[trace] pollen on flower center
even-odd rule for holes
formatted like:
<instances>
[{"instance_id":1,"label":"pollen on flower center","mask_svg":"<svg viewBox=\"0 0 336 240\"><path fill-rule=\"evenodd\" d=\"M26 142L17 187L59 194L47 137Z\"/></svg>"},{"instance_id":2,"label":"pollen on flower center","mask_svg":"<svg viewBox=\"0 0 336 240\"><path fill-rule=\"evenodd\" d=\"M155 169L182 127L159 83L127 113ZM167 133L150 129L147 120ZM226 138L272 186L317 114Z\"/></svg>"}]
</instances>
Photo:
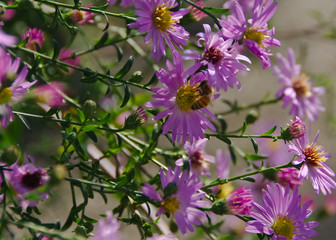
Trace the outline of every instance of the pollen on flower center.
<instances>
[{"instance_id":1,"label":"pollen on flower center","mask_svg":"<svg viewBox=\"0 0 336 240\"><path fill-rule=\"evenodd\" d=\"M21 182L23 186L30 189L34 189L40 186L40 183L42 175L41 172L37 171L33 172L35 173L31 173L29 172L22 176Z\"/></svg>"},{"instance_id":2,"label":"pollen on flower center","mask_svg":"<svg viewBox=\"0 0 336 240\"><path fill-rule=\"evenodd\" d=\"M169 10L166 6L162 5L157 8L153 14L152 18L153 20L154 25L162 32L164 32L171 26L174 21L172 20L170 14L172 13Z\"/></svg>"},{"instance_id":3,"label":"pollen on flower center","mask_svg":"<svg viewBox=\"0 0 336 240\"><path fill-rule=\"evenodd\" d=\"M304 149L303 153L305 156L305 161L309 166L316 167L320 167L321 163L326 161L327 160L325 156L323 151L321 151L321 146L319 145L315 145L311 146L308 146L308 147Z\"/></svg>"},{"instance_id":4,"label":"pollen on flower center","mask_svg":"<svg viewBox=\"0 0 336 240\"><path fill-rule=\"evenodd\" d=\"M262 42L264 39L264 33L262 32L258 32L257 29L253 28L248 29L245 33L244 36L245 40L246 39L252 40L258 43L259 46L262 46L263 45Z\"/></svg>"},{"instance_id":5,"label":"pollen on flower center","mask_svg":"<svg viewBox=\"0 0 336 240\"><path fill-rule=\"evenodd\" d=\"M211 47L205 52L203 57L204 59L205 60L212 63L212 64L216 64L221 61L224 57L224 56L223 52L214 47Z\"/></svg>"},{"instance_id":6,"label":"pollen on flower center","mask_svg":"<svg viewBox=\"0 0 336 240\"><path fill-rule=\"evenodd\" d=\"M272 228L273 228L276 235L280 235L285 237L289 240L290 240L293 238L294 234L294 229L296 226L292 220L282 216L280 216L276 221L273 226Z\"/></svg>"},{"instance_id":7,"label":"pollen on flower center","mask_svg":"<svg viewBox=\"0 0 336 240\"><path fill-rule=\"evenodd\" d=\"M199 85L192 86L188 84L184 86L183 86L177 91L176 98L177 104L180 110L183 111L188 111L192 109L192 105L196 102L199 94L198 95L197 86Z\"/></svg>"},{"instance_id":8,"label":"pollen on flower center","mask_svg":"<svg viewBox=\"0 0 336 240\"><path fill-rule=\"evenodd\" d=\"M179 201L175 198L177 197L170 197L166 199L161 203L162 206L165 210L167 212L171 214L172 214L177 210L179 209Z\"/></svg>"},{"instance_id":9,"label":"pollen on flower center","mask_svg":"<svg viewBox=\"0 0 336 240\"><path fill-rule=\"evenodd\" d=\"M310 92L311 86L311 85L308 80L309 78L306 74L302 73L299 76L292 80L292 86L295 91L297 96L300 97L306 96L307 97L311 96L311 90Z\"/></svg>"},{"instance_id":10,"label":"pollen on flower center","mask_svg":"<svg viewBox=\"0 0 336 240\"><path fill-rule=\"evenodd\" d=\"M12 95L12 91L8 88L5 88L1 90L0 93L0 104L5 104L10 102L11 100Z\"/></svg>"}]
</instances>

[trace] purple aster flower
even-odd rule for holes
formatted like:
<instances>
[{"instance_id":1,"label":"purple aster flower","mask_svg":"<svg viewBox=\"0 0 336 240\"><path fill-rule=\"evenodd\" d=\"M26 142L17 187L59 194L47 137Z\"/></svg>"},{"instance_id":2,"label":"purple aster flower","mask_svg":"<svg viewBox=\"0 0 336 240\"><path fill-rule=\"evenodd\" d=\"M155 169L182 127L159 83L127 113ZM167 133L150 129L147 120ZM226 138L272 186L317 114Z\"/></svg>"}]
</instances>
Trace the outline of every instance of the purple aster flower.
<instances>
[{"instance_id":1,"label":"purple aster flower","mask_svg":"<svg viewBox=\"0 0 336 240\"><path fill-rule=\"evenodd\" d=\"M22 35L22 39L24 39L28 37L28 41L25 46L25 47L33 50L36 51L38 46L41 48L45 40L44 32L42 30L35 28L30 28Z\"/></svg>"},{"instance_id":2,"label":"purple aster flower","mask_svg":"<svg viewBox=\"0 0 336 240\"><path fill-rule=\"evenodd\" d=\"M158 107L162 106L167 109L159 113L152 120L157 120L170 116L162 128L162 134L167 134L171 129L172 133L172 141L180 141L182 136L182 144L185 144L188 134L191 145L195 139L204 138L204 132L208 127L215 132L215 126L202 114L206 114L215 120L216 118L206 107L211 101L211 94L213 89L207 85L206 76L202 72L192 76L188 82L187 77L188 77L183 71L182 56L178 53L174 56L174 64L167 60L167 70L161 68L156 74L159 80L164 86L163 88L153 88L152 91L154 92L153 96L156 100L146 103L145 106L150 107Z\"/></svg>"},{"instance_id":3,"label":"purple aster flower","mask_svg":"<svg viewBox=\"0 0 336 240\"><path fill-rule=\"evenodd\" d=\"M24 81L28 73L27 66L25 65L20 72L16 75L20 64L20 60L21 59L17 58L13 61L8 53L4 53L4 52L0 50L0 65L4 67L0 69L0 119L3 127L7 127L9 121L13 121L14 116L12 112L11 107L15 102L19 102L23 97L23 96L36 81L30 82ZM12 80L15 79L11 84L7 80ZM10 87L3 87L8 85Z\"/></svg>"},{"instance_id":4,"label":"purple aster flower","mask_svg":"<svg viewBox=\"0 0 336 240\"><path fill-rule=\"evenodd\" d=\"M142 190L145 195L154 200L160 202L160 207L156 215L157 216L166 213L168 213L173 216L180 231L184 234L186 234L187 230L192 231L194 230L192 224L198 225L202 224L202 219L206 218L206 214L197 208L208 206L208 202L199 200L205 196L205 193L201 192L196 192L203 186L203 182L197 181L195 175L188 175L186 170L181 173L179 167L176 167L174 171L169 167L166 174L160 168L160 177L164 195L162 198L149 183L146 183Z\"/></svg>"},{"instance_id":5,"label":"purple aster flower","mask_svg":"<svg viewBox=\"0 0 336 240\"><path fill-rule=\"evenodd\" d=\"M272 46L281 46L280 41L274 38L275 31L274 27L268 31L267 21L272 17L276 10L278 5L278 1L273 4L273 0L269 0L264 6L263 0L255 0L253 11L252 18L247 21L246 20L243 10L239 2L235 0L232 10L232 15L230 15L225 19L221 20L220 23L223 28L223 35L229 39L242 40L245 47L253 54L259 58L261 62L264 69L271 66L271 61L269 56L273 54L266 50L267 47Z\"/></svg>"},{"instance_id":6,"label":"purple aster flower","mask_svg":"<svg viewBox=\"0 0 336 240\"><path fill-rule=\"evenodd\" d=\"M112 216L112 214L109 210L107 213L106 211L106 219L104 220L99 220L98 223L98 228L92 240L108 240L112 239L115 240L119 240L120 238L119 230L120 226L120 223L116 217Z\"/></svg>"},{"instance_id":7,"label":"purple aster flower","mask_svg":"<svg viewBox=\"0 0 336 240\"><path fill-rule=\"evenodd\" d=\"M158 61L159 61L162 55L166 56L165 41L172 52L176 52L174 45L174 43L177 47L182 48L182 45L187 45L187 41L189 38L189 33L182 27L178 25L179 21L184 15L188 13L188 9L180 9L175 12L169 10L177 6L174 0L148 0L146 1L135 1L134 4L137 9L134 13L139 16L134 23L129 24L129 28L138 28L139 33L144 33L148 32L145 38L145 42L148 43L151 38L153 38L153 50L152 57Z\"/></svg>"},{"instance_id":8,"label":"purple aster flower","mask_svg":"<svg viewBox=\"0 0 336 240\"><path fill-rule=\"evenodd\" d=\"M0 25L0 46L14 46L17 42L17 38L2 31L1 27L1 23Z\"/></svg>"},{"instance_id":9,"label":"purple aster flower","mask_svg":"<svg viewBox=\"0 0 336 240\"><path fill-rule=\"evenodd\" d=\"M273 240L298 239L308 239L315 236L317 232L311 229L318 225L318 222L304 222L305 219L311 215L312 211L308 208L312 202L310 201L302 205L301 204L301 195L299 195L297 187L291 194L289 187L284 188L277 184L276 184L274 189L267 185L267 191L263 189L263 206L260 205L254 202L253 204L257 212L252 212L251 216L256 220L248 221L245 229L247 232L254 233L271 235Z\"/></svg>"},{"instance_id":10,"label":"purple aster flower","mask_svg":"<svg viewBox=\"0 0 336 240\"><path fill-rule=\"evenodd\" d=\"M291 168L284 168L279 170L277 174L277 182L281 185L285 187L288 185L289 185L290 189L294 189L301 186L302 184L302 178L300 175L300 171L297 169L293 167L289 167Z\"/></svg>"},{"instance_id":11,"label":"purple aster flower","mask_svg":"<svg viewBox=\"0 0 336 240\"><path fill-rule=\"evenodd\" d=\"M215 163L215 158L212 156L208 155L205 151L205 145L208 140L209 139L201 139L199 140L198 140L192 144L191 145L188 141L184 146L184 147L188 154L188 158L191 169L191 172L199 176L202 174L206 174L209 178L210 176L209 167L209 163ZM183 166L183 158L181 158L176 161L176 165L179 166Z\"/></svg>"},{"instance_id":12,"label":"purple aster flower","mask_svg":"<svg viewBox=\"0 0 336 240\"><path fill-rule=\"evenodd\" d=\"M326 192L331 193L331 188L336 189L336 182L332 179L335 175L331 168L326 164L326 160L330 158L330 154L324 152L324 148L316 143L319 134L318 132L312 143L309 143L310 136L304 135L301 138L293 140L289 145L289 152L290 152L298 156L291 162L295 165L302 164L300 171L300 177L307 179L309 174L316 194L319 194L319 188L322 192L325 196Z\"/></svg>"},{"instance_id":13,"label":"purple aster flower","mask_svg":"<svg viewBox=\"0 0 336 240\"><path fill-rule=\"evenodd\" d=\"M75 9L72 13L71 15L71 19L76 23L80 25L91 24L95 23L94 22L94 16L95 14L93 12L83 11ZM90 4L82 7L85 8L90 9L92 5L93 4Z\"/></svg>"},{"instance_id":14,"label":"purple aster flower","mask_svg":"<svg viewBox=\"0 0 336 240\"><path fill-rule=\"evenodd\" d=\"M296 64L295 58L293 50L289 48L287 53L288 59L286 59L280 54L276 54L279 62L279 66L274 66L274 74L278 79L278 83L285 85L276 93L276 97L281 97L284 103L282 107L286 107L291 104L290 110L290 114L304 118L306 115L310 121L316 120L320 111L324 111L318 96L325 93L325 89L322 87L313 87L312 80L305 74L301 72L301 65Z\"/></svg>"},{"instance_id":15,"label":"purple aster flower","mask_svg":"<svg viewBox=\"0 0 336 240\"><path fill-rule=\"evenodd\" d=\"M253 197L250 189L245 189L245 185L233 191L227 196L226 201L226 205L228 208L229 212L233 214L244 215L250 215L250 213L252 209Z\"/></svg>"},{"instance_id":16,"label":"purple aster flower","mask_svg":"<svg viewBox=\"0 0 336 240\"><path fill-rule=\"evenodd\" d=\"M49 176L47 172L43 169L35 167L32 163L27 163L20 166L17 163L12 166L13 171L8 173L9 177L9 182L15 191L20 203L25 210L28 206L33 207L37 205L38 201L29 200L25 199L25 194L26 194L43 186L48 182ZM48 196L48 192L44 192L39 195L40 199L45 200Z\"/></svg>"},{"instance_id":17,"label":"purple aster flower","mask_svg":"<svg viewBox=\"0 0 336 240\"><path fill-rule=\"evenodd\" d=\"M250 60L246 57L242 55L238 54L233 44L233 40L224 40L220 32L215 33L211 32L211 27L207 24L203 24L205 32L196 34L200 37L196 44L200 47L202 47L201 41L205 42L204 51L202 54L194 50L188 50L184 51L184 59L195 59L195 64L191 67L192 71L198 70L202 65L207 67L206 71L209 76L209 82L211 86L215 87L218 92L221 88L226 92L228 86L232 88L236 85L238 89L242 88L240 82L236 76L237 73L242 70L246 71L249 70L245 65L239 62L241 59L250 63Z\"/></svg>"}]
</instances>

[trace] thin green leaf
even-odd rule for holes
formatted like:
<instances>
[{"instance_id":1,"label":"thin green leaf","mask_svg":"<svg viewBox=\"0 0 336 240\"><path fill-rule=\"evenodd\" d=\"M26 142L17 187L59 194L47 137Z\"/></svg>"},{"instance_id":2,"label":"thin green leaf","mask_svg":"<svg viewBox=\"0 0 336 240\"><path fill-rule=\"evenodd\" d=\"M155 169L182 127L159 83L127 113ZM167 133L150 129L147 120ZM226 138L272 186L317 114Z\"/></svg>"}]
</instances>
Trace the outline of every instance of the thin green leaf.
<instances>
[{"instance_id":1,"label":"thin green leaf","mask_svg":"<svg viewBox=\"0 0 336 240\"><path fill-rule=\"evenodd\" d=\"M122 103L120 107L122 108L123 107L127 104L130 98L130 90L127 84L123 84L125 92L124 98Z\"/></svg>"},{"instance_id":2,"label":"thin green leaf","mask_svg":"<svg viewBox=\"0 0 336 240\"><path fill-rule=\"evenodd\" d=\"M118 60L118 62L120 62L123 56L123 51L118 45L114 44L113 46L114 46L117 52Z\"/></svg>"},{"instance_id":3,"label":"thin green leaf","mask_svg":"<svg viewBox=\"0 0 336 240\"><path fill-rule=\"evenodd\" d=\"M270 135L276 130L277 126L274 126L273 128L267 131L260 135L263 136L269 136Z\"/></svg>"},{"instance_id":4,"label":"thin green leaf","mask_svg":"<svg viewBox=\"0 0 336 240\"><path fill-rule=\"evenodd\" d=\"M253 148L256 154L258 153L258 144L257 143L253 138L249 137L250 141L252 142Z\"/></svg>"},{"instance_id":5,"label":"thin green leaf","mask_svg":"<svg viewBox=\"0 0 336 240\"><path fill-rule=\"evenodd\" d=\"M108 32L104 32L104 33L97 43L94 45L94 49L98 49L104 46L104 45L108 38Z\"/></svg>"},{"instance_id":6,"label":"thin green leaf","mask_svg":"<svg viewBox=\"0 0 336 240\"><path fill-rule=\"evenodd\" d=\"M52 39L53 47L54 51L53 53L52 60L56 60L58 58L60 51L60 46L56 40L54 39Z\"/></svg>"},{"instance_id":7,"label":"thin green leaf","mask_svg":"<svg viewBox=\"0 0 336 240\"><path fill-rule=\"evenodd\" d=\"M244 120L243 124L240 136L242 136L245 132L247 128L247 124Z\"/></svg>"},{"instance_id":8,"label":"thin green leaf","mask_svg":"<svg viewBox=\"0 0 336 240\"><path fill-rule=\"evenodd\" d=\"M212 13L223 14L228 13L229 9L221 8L205 7L202 9L208 11Z\"/></svg>"},{"instance_id":9,"label":"thin green leaf","mask_svg":"<svg viewBox=\"0 0 336 240\"><path fill-rule=\"evenodd\" d=\"M97 125L86 125L88 126L84 126L82 129L83 132L93 131L97 129L99 126Z\"/></svg>"},{"instance_id":10,"label":"thin green leaf","mask_svg":"<svg viewBox=\"0 0 336 240\"><path fill-rule=\"evenodd\" d=\"M228 138L224 136L219 136L221 135L215 137L217 137L217 138L230 145L232 144L231 140Z\"/></svg>"},{"instance_id":11,"label":"thin green leaf","mask_svg":"<svg viewBox=\"0 0 336 240\"><path fill-rule=\"evenodd\" d=\"M157 75L156 77L156 73L154 73L154 74L150 80L147 84L145 84L146 87L152 85L154 85L158 80Z\"/></svg>"},{"instance_id":12,"label":"thin green leaf","mask_svg":"<svg viewBox=\"0 0 336 240\"><path fill-rule=\"evenodd\" d=\"M98 122L98 125L103 125L108 123L110 119L111 114L109 112L103 119Z\"/></svg>"},{"instance_id":13,"label":"thin green leaf","mask_svg":"<svg viewBox=\"0 0 336 240\"><path fill-rule=\"evenodd\" d=\"M50 117L59 111L60 110L56 108L52 108L48 110L48 111L44 116L45 118L49 118Z\"/></svg>"},{"instance_id":14,"label":"thin green leaf","mask_svg":"<svg viewBox=\"0 0 336 240\"><path fill-rule=\"evenodd\" d=\"M232 146L233 145L228 145L231 158L234 165L236 165L237 161L237 157L234 149Z\"/></svg>"},{"instance_id":15,"label":"thin green leaf","mask_svg":"<svg viewBox=\"0 0 336 240\"><path fill-rule=\"evenodd\" d=\"M267 157L265 156L259 155L249 154L245 154L245 156L243 156L247 159L252 160L258 160L267 159Z\"/></svg>"},{"instance_id":16,"label":"thin green leaf","mask_svg":"<svg viewBox=\"0 0 336 240\"><path fill-rule=\"evenodd\" d=\"M131 68L133 64L134 59L133 56L130 56L130 57L120 71L117 72L114 76L114 78L119 79L121 78L128 73Z\"/></svg>"},{"instance_id":17,"label":"thin green leaf","mask_svg":"<svg viewBox=\"0 0 336 240\"><path fill-rule=\"evenodd\" d=\"M254 178L250 177L244 177L246 178L241 178L240 180L252 182L256 182L256 180Z\"/></svg>"}]
</instances>

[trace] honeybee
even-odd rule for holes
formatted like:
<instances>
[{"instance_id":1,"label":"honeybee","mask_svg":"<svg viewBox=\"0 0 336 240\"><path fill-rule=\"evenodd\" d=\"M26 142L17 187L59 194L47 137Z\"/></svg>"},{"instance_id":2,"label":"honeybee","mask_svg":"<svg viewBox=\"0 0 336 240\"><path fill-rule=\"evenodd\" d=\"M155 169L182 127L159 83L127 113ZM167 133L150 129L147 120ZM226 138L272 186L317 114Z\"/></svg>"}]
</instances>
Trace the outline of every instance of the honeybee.
<instances>
[{"instance_id":1,"label":"honeybee","mask_svg":"<svg viewBox=\"0 0 336 240\"><path fill-rule=\"evenodd\" d=\"M206 81L202 81L197 89L199 98L194 102L191 108L194 110L200 109L206 107L210 104L213 91L214 91L213 88L208 85L208 81L204 80Z\"/></svg>"}]
</instances>

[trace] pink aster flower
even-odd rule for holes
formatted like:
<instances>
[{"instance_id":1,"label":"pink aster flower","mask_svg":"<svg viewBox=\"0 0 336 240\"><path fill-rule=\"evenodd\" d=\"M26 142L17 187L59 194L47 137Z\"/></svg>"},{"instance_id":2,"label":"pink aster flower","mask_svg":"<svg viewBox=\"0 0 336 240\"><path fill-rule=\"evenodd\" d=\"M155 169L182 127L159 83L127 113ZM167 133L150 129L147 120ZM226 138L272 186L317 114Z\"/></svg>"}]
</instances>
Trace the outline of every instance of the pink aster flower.
<instances>
[{"instance_id":1,"label":"pink aster flower","mask_svg":"<svg viewBox=\"0 0 336 240\"><path fill-rule=\"evenodd\" d=\"M47 172L43 169L35 167L32 163L27 163L20 166L16 164L12 166L13 171L8 173L9 177L9 182L15 191L21 205L25 210L28 206L33 207L38 205L38 201L25 199L25 195L45 185L49 180L49 176ZM49 193L44 192L39 194L40 199L43 200L47 198Z\"/></svg>"},{"instance_id":2,"label":"pink aster flower","mask_svg":"<svg viewBox=\"0 0 336 240\"><path fill-rule=\"evenodd\" d=\"M63 47L62 49L61 47L60 53L58 59L68 64L75 66L80 66L80 58L78 56L72 57L72 54L76 52L75 51L71 49L68 49ZM74 69L70 67L71 68L68 68L69 73L73 73L74 71Z\"/></svg>"},{"instance_id":3,"label":"pink aster flower","mask_svg":"<svg viewBox=\"0 0 336 240\"><path fill-rule=\"evenodd\" d=\"M211 27L207 24L203 25L205 32L196 34L200 37L196 44L200 47L202 47L201 41L205 42L204 51L202 54L194 50L184 50L184 59L191 59L195 60L195 64L191 68L192 71L196 71L202 66L207 66L206 72L208 73L209 77L209 82L211 86L215 87L218 92L221 88L226 92L228 86L232 88L236 85L238 89L242 88L240 82L236 76L237 73L242 70L246 71L249 70L244 64L240 63L240 59L246 61L250 63L250 60L246 57L242 55L238 54L233 44L233 40L224 40L220 32L215 33L211 32Z\"/></svg>"},{"instance_id":4,"label":"pink aster flower","mask_svg":"<svg viewBox=\"0 0 336 240\"><path fill-rule=\"evenodd\" d=\"M72 11L71 18L74 22L80 25L91 24L95 23L94 22L94 13L83 10L82 11L76 9ZM91 4L82 7L84 8L91 9L89 8L93 5Z\"/></svg>"},{"instance_id":5,"label":"pink aster flower","mask_svg":"<svg viewBox=\"0 0 336 240\"><path fill-rule=\"evenodd\" d=\"M301 119L300 118L296 116L294 120L291 120L291 124L287 125L289 126L284 129L281 129L281 136L284 141L289 141L294 139L298 139L302 137L306 134L305 123L301 121Z\"/></svg>"},{"instance_id":6,"label":"pink aster flower","mask_svg":"<svg viewBox=\"0 0 336 240\"><path fill-rule=\"evenodd\" d=\"M45 40L44 32L42 30L35 28L30 28L22 35L22 39L24 39L28 37L28 41L25 46L27 48L31 49L35 51L37 50L37 46L41 48Z\"/></svg>"},{"instance_id":7,"label":"pink aster flower","mask_svg":"<svg viewBox=\"0 0 336 240\"><path fill-rule=\"evenodd\" d=\"M253 197L250 189L245 189L245 185L233 191L227 196L226 201L226 205L228 208L229 212L233 214L244 215L250 215L252 209Z\"/></svg>"},{"instance_id":8,"label":"pink aster flower","mask_svg":"<svg viewBox=\"0 0 336 240\"><path fill-rule=\"evenodd\" d=\"M176 167L174 171L169 167L166 174L160 169L160 176L162 188L164 193L163 197L148 183L147 182L141 191L148 197L156 201L160 202L160 207L156 215L157 216L166 213L168 213L173 216L180 231L185 235L188 229L191 233L194 229L192 224L198 225L202 224L202 219L206 218L206 214L197 208L208 206L208 202L199 200L205 196L205 193L201 192L197 192L202 187L203 183L199 181L196 181L196 175L188 175L186 170L181 173L179 167Z\"/></svg>"},{"instance_id":9,"label":"pink aster flower","mask_svg":"<svg viewBox=\"0 0 336 240\"><path fill-rule=\"evenodd\" d=\"M296 64L293 50L289 48L287 53L288 59L286 59L280 54L276 54L279 62L279 66L274 66L274 74L278 79L278 83L285 85L276 93L276 97L281 97L283 101L283 107L288 107L286 106L291 105L290 110L290 114L304 118L306 115L310 121L316 120L320 111L324 111L318 96L325 93L325 89L322 87L314 87L311 79L305 74L301 72L301 65Z\"/></svg>"},{"instance_id":10,"label":"pink aster flower","mask_svg":"<svg viewBox=\"0 0 336 240\"><path fill-rule=\"evenodd\" d=\"M269 0L264 6L263 0L255 0L253 11L252 18L247 21L242 8L238 1L235 1L232 10L232 15L230 15L225 19L221 20L220 23L223 28L223 35L229 39L242 40L245 47L253 54L260 59L261 62L264 69L271 66L271 61L269 56L273 54L266 50L267 47L272 46L281 46L280 41L274 38L275 31L274 27L268 31L267 21L272 17L276 10L278 5L278 1L273 4L273 0Z\"/></svg>"},{"instance_id":11,"label":"pink aster flower","mask_svg":"<svg viewBox=\"0 0 336 240\"><path fill-rule=\"evenodd\" d=\"M175 12L169 10L177 6L175 0L148 0L146 1L135 1L134 4L137 9L134 13L139 16L134 23L129 24L129 28L137 28L140 33L148 33L145 38L145 42L148 43L151 38L153 38L153 50L152 57L158 61L160 60L162 55L166 56L165 42L173 53L175 50L174 43L177 47L182 48L182 45L187 45L187 41L189 38L189 33L182 27L178 24L180 20L184 15L188 13L188 9L180 9Z\"/></svg>"},{"instance_id":12,"label":"pink aster flower","mask_svg":"<svg viewBox=\"0 0 336 240\"><path fill-rule=\"evenodd\" d=\"M319 134L318 132L312 143L309 143L309 136L305 135L298 139L293 140L289 145L289 152L290 152L298 156L291 162L295 165L302 164L300 171L300 177L307 179L309 174L316 194L319 194L319 188L322 192L326 196L326 192L331 193L331 188L336 189L336 182L332 179L335 175L331 169L325 162L330 158L330 154L324 152L324 148L316 143Z\"/></svg>"},{"instance_id":13,"label":"pink aster flower","mask_svg":"<svg viewBox=\"0 0 336 240\"><path fill-rule=\"evenodd\" d=\"M311 229L318 225L318 222L304 222L304 220L310 216L312 212L308 207L311 205L311 201L301 205L301 195L299 195L297 187L291 194L289 187L284 188L277 184L276 184L274 189L267 185L267 191L263 189L263 207L254 201L253 205L257 212L252 212L251 215L255 220L248 221L245 230L250 233L265 234L270 235L273 240L298 239L308 239L315 236L317 232Z\"/></svg>"},{"instance_id":14,"label":"pink aster flower","mask_svg":"<svg viewBox=\"0 0 336 240\"><path fill-rule=\"evenodd\" d=\"M39 102L45 103L49 106L53 108L57 108L60 107L65 104L65 101L62 96L59 92L64 92L64 87L62 83L58 82L52 82L52 83L39 86L34 89L34 94Z\"/></svg>"},{"instance_id":15,"label":"pink aster flower","mask_svg":"<svg viewBox=\"0 0 336 240\"><path fill-rule=\"evenodd\" d=\"M187 141L184 147L188 154L188 158L189 164L191 168L191 172L199 176L202 174L206 174L209 178L210 177L209 166L210 163L215 163L215 158L212 156L208 155L205 151L205 145L208 140L209 139L201 139L191 144ZM183 158L181 158L176 161L176 165L179 166L183 166Z\"/></svg>"},{"instance_id":16,"label":"pink aster flower","mask_svg":"<svg viewBox=\"0 0 336 240\"><path fill-rule=\"evenodd\" d=\"M17 38L14 36L8 34L2 31L1 26L2 26L1 23L3 22L0 22L0 46L14 46L17 42Z\"/></svg>"},{"instance_id":17,"label":"pink aster flower","mask_svg":"<svg viewBox=\"0 0 336 240\"><path fill-rule=\"evenodd\" d=\"M204 132L208 127L215 132L215 126L202 114L206 114L215 120L216 118L206 107L211 100L211 94L206 94L203 92L213 92L209 87L203 91L200 86L206 85L205 75L202 72L192 76L188 82L187 77L188 77L183 71L183 66L181 54L174 55L174 64L167 60L167 70L161 68L156 74L159 80L164 86L163 88L153 88L152 91L154 92L153 96L156 100L146 103L145 106L150 107L158 107L162 106L167 109L159 113L152 120L157 120L170 116L162 128L162 134L167 134L171 129L172 133L172 141L180 141L182 136L182 144L185 144L188 134L191 145L195 139L204 138Z\"/></svg>"},{"instance_id":18,"label":"pink aster flower","mask_svg":"<svg viewBox=\"0 0 336 240\"><path fill-rule=\"evenodd\" d=\"M10 21L15 15L16 14L16 10L14 9L5 9L5 12L0 16L0 20L2 20L6 22L6 21ZM7 5L9 6L10 5L14 2L14 0L10 0Z\"/></svg>"},{"instance_id":19,"label":"pink aster flower","mask_svg":"<svg viewBox=\"0 0 336 240\"><path fill-rule=\"evenodd\" d=\"M0 63L4 67L0 69L0 118L2 126L6 128L8 126L8 122L13 120L14 117L12 112L11 107L14 103L19 102L23 97L23 96L36 81L30 82L24 81L28 73L26 64L18 74L17 73L20 63L20 59L16 58L13 62L9 54L5 53L0 50ZM12 83L10 81L16 79ZM3 87L8 86L10 87Z\"/></svg>"},{"instance_id":20,"label":"pink aster flower","mask_svg":"<svg viewBox=\"0 0 336 240\"><path fill-rule=\"evenodd\" d=\"M112 214L109 210L107 213L106 211L106 219L104 220L99 220L98 223L98 228L92 240L108 240L112 239L115 240L119 240L120 238L119 230L120 226L120 223L116 217L112 216Z\"/></svg>"},{"instance_id":21,"label":"pink aster flower","mask_svg":"<svg viewBox=\"0 0 336 240\"><path fill-rule=\"evenodd\" d=\"M302 178L300 175L300 171L297 169L293 167L289 167L291 168L284 168L279 170L277 174L277 182L281 185L285 187L288 185L289 185L290 189L294 189L301 186L302 184Z\"/></svg>"}]
</instances>

